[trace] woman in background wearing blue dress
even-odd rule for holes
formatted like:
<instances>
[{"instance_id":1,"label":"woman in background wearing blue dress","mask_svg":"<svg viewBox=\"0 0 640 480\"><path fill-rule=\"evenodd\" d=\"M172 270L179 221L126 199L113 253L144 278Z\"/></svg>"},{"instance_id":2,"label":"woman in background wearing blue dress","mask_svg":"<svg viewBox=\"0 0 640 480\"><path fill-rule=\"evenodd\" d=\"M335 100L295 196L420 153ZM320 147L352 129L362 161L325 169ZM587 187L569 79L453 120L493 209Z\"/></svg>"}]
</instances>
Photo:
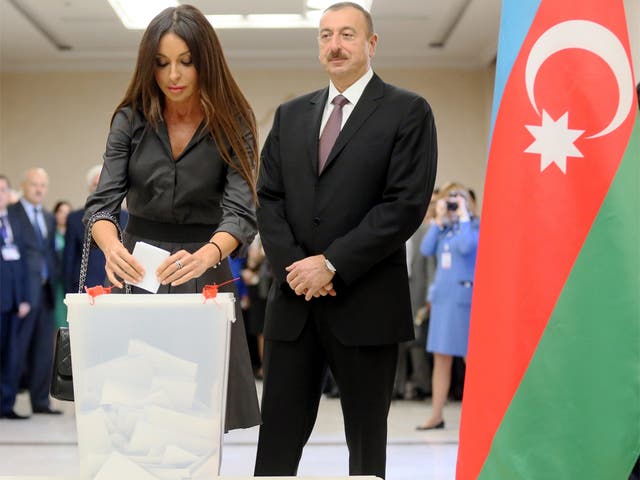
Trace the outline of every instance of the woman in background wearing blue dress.
<instances>
[{"instance_id":1,"label":"woman in background wearing blue dress","mask_svg":"<svg viewBox=\"0 0 640 480\"><path fill-rule=\"evenodd\" d=\"M451 369L454 356L466 357L474 273L479 233L479 221L469 210L470 199L467 189L454 187L443 192L436 205L436 215L421 244L421 251L424 256L435 255L437 260L437 268L433 284L429 287L428 300L431 306L431 313L426 350L434 354L434 364L432 378L432 411L427 421L415 428L419 430L440 429L444 428L443 410L449 391L451 380Z\"/></svg>"}]
</instances>

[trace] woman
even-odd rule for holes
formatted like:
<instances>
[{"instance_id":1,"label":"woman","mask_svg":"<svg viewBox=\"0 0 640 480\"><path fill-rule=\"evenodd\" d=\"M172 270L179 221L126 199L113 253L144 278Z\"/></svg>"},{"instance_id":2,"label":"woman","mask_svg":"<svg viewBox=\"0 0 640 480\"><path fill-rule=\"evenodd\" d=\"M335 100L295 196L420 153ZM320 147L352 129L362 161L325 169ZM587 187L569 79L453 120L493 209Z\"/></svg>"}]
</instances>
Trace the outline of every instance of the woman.
<instances>
[{"instance_id":1,"label":"woman","mask_svg":"<svg viewBox=\"0 0 640 480\"><path fill-rule=\"evenodd\" d=\"M440 429L445 427L443 412L451 382L451 370L454 356L466 357L467 349L472 290L479 231L479 221L470 212L467 206L470 202L468 191L461 188L454 189L448 188L436 203L435 217L421 244L421 253L425 256L436 255L437 265L434 281L429 290L428 300L431 306L427 345L427 351L432 352L434 356L434 364L432 376L432 412L426 423L415 427L418 430Z\"/></svg>"},{"instance_id":2,"label":"woman","mask_svg":"<svg viewBox=\"0 0 640 480\"><path fill-rule=\"evenodd\" d=\"M62 258L65 245L65 235L67 227L67 218L72 208L69 202L63 200L56 203L53 211L56 223L55 240L55 250L58 260L58 264L62 267ZM65 293L63 277L61 271L57 277L55 288L54 313L56 328L67 326L66 313L66 307L64 304L64 299Z\"/></svg>"},{"instance_id":3,"label":"woman","mask_svg":"<svg viewBox=\"0 0 640 480\"><path fill-rule=\"evenodd\" d=\"M188 4L163 11L151 21L141 40L135 72L125 95L113 115L99 185L86 204L85 222L97 212L107 212L117 215L125 195L130 216L124 234L124 246L118 239L116 227L108 220L97 221L92 230L93 238L106 256L105 271L110 282L122 289L124 282L137 283L143 276L143 268L130 253L136 242L142 240L172 253L155 272L161 284L159 293L200 293L206 284L219 283L232 278L226 257L246 247L255 235L255 184L258 159L255 120L251 108L231 75L215 32L201 12ZM242 321L232 324L226 424L226 430L250 427L260 423L258 403ZM229 285L220 291L235 291L235 286Z\"/></svg>"}]
</instances>

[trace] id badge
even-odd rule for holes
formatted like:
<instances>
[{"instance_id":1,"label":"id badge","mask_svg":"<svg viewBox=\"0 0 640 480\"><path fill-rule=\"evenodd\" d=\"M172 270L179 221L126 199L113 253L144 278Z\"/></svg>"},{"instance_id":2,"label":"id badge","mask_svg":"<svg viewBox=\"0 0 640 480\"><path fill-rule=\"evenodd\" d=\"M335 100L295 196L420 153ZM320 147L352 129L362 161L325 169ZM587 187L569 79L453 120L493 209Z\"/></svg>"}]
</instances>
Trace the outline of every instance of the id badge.
<instances>
[{"instance_id":1,"label":"id badge","mask_svg":"<svg viewBox=\"0 0 640 480\"><path fill-rule=\"evenodd\" d=\"M2 246L1 250L2 254L3 261L16 261L21 259L20 254L17 246L13 244Z\"/></svg>"},{"instance_id":2,"label":"id badge","mask_svg":"<svg viewBox=\"0 0 640 480\"><path fill-rule=\"evenodd\" d=\"M452 257L451 252L443 252L441 255L441 268L444 269L450 269L452 265Z\"/></svg>"}]
</instances>

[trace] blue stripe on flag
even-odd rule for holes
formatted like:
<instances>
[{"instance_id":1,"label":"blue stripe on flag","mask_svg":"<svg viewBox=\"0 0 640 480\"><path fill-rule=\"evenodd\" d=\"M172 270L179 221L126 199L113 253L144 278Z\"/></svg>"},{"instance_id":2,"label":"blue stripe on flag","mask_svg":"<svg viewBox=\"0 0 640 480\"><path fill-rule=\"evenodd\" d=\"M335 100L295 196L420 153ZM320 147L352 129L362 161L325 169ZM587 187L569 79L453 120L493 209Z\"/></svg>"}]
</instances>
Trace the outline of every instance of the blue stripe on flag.
<instances>
[{"instance_id":1,"label":"blue stripe on flag","mask_svg":"<svg viewBox=\"0 0 640 480\"><path fill-rule=\"evenodd\" d=\"M503 0L498 48L495 84L492 112L490 141L491 140L496 117L506 83L524 40L528 32L542 0Z\"/></svg>"}]
</instances>

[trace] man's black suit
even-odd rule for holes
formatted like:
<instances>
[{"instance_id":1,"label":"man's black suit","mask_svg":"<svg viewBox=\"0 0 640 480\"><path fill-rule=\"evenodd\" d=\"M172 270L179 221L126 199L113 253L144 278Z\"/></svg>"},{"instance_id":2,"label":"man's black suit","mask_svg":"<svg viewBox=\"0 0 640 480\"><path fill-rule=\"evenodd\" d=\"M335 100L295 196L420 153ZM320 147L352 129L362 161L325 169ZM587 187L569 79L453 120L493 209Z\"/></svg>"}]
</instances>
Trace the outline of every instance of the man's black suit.
<instances>
[{"instance_id":1,"label":"man's black suit","mask_svg":"<svg viewBox=\"0 0 640 480\"><path fill-rule=\"evenodd\" d=\"M54 215L47 211L42 211L48 234L41 243L25 209L19 201L8 208L15 218L17 231L23 232L23 236L20 240L24 248L22 253L25 257L29 287L29 297L31 301L31 311L21 322L18 330L19 346L19 366L28 368L28 379L32 408L41 409L49 407L49 396L53 351L54 324L53 311L54 288L55 276L58 269L54 243L55 223ZM43 261L46 262L48 278L42 279Z\"/></svg>"},{"instance_id":2,"label":"man's black suit","mask_svg":"<svg viewBox=\"0 0 640 480\"><path fill-rule=\"evenodd\" d=\"M350 473L384 476L386 448L386 422L395 371L398 343L414 338L404 244L421 222L431 197L436 171L436 132L431 110L424 98L387 84L374 74L341 131L320 176L318 172L318 136L329 89L324 89L282 104L276 112L273 126L263 149L260 178L258 219L260 233L275 279L269 294L264 333L266 341L265 361L266 375L262 402L263 425L261 429L256 464L256 475L294 475L302 450L314 425L323 377L328 363L340 389L350 461ZM338 271L333 281L337 295L307 300L295 294L287 284L285 267L298 260L323 252Z\"/></svg>"},{"instance_id":3,"label":"man's black suit","mask_svg":"<svg viewBox=\"0 0 640 480\"><path fill-rule=\"evenodd\" d=\"M19 382L19 372L18 359L19 355L18 340L18 330L21 320L18 316L19 304L25 302L30 303L25 255L21 255L18 260L6 260L0 254L0 416L12 413ZM23 252L24 248L20 243L22 234L19 230L19 222L16 221L15 212L6 212L13 239L7 240L15 245L19 252ZM0 234L0 247L5 247L5 238Z\"/></svg>"}]
</instances>

